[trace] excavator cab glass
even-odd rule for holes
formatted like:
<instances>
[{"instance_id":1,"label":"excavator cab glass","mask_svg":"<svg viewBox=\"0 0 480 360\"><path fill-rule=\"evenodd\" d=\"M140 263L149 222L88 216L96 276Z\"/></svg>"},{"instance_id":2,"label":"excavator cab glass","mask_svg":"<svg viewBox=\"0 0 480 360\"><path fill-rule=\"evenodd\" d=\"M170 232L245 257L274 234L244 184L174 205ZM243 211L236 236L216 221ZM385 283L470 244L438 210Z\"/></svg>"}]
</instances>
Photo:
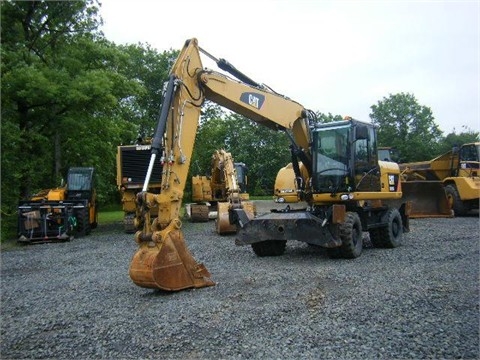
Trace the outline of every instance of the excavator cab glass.
<instances>
[{"instance_id":1,"label":"excavator cab glass","mask_svg":"<svg viewBox=\"0 0 480 360\"><path fill-rule=\"evenodd\" d=\"M480 153L480 144L476 143L477 144L468 144L464 145L460 148L459 155L459 165L461 169L479 169Z\"/></svg>"},{"instance_id":2,"label":"excavator cab glass","mask_svg":"<svg viewBox=\"0 0 480 360\"><path fill-rule=\"evenodd\" d=\"M312 183L314 192L323 193L330 193L360 191L378 191L380 185L376 149L376 141L374 127L348 120L331 123L317 125L313 130L313 179Z\"/></svg>"},{"instance_id":3,"label":"excavator cab glass","mask_svg":"<svg viewBox=\"0 0 480 360\"><path fill-rule=\"evenodd\" d=\"M333 193L341 191L350 191L354 189L349 186L351 182L351 176L349 168L349 155L350 149L349 145L350 121L345 122L340 122L336 124L331 123L327 125L323 125L317 126L313 132L313 150L313 184L314 191L322 193L330 192Z\"/></svg>"}]
</instances>

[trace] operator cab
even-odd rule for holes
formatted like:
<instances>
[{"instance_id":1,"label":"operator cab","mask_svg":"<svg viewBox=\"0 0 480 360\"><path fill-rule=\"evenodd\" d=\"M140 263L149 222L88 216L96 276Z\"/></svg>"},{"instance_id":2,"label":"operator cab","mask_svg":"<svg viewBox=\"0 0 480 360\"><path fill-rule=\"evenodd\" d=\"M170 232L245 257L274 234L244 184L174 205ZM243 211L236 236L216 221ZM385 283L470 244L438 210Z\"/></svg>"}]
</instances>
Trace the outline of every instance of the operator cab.
<instances>
[{"instance_id":1,"label":"operator cab","mask_svg":"<svg viewBox=\"0 0 480 360\"><path fill-rule=\"evenodd\" d=\"M377 143L374 125L352 119L322 124L316 124L312 130L313 145L312 186L314 193L329 193L334 194L342 192L367 191L371 192L380 191L380 172L378 166Z\"/></svg>"},{"instance_id":2,"label":"operator cab","mask_svg":"<svg viewBox=\"0 0 480 360\"><path fill-rule=\"evenodd\" d=\"M460 148L459 153L459 168L457 171L464 169L473 169L478 170L480 167L480 143L468 143L470 144L465 144Z\"/></svg>"},{"instance_id":3,"label":"operator cab","mask_svg":"<svg viewBox=\"0 0 480 360\"><path fill-rule=\"evenodd\" d=\"M94 178L93 180L94 168L92 167L87 167L85 168L70 168L68 173L67 180L67 191L69 199L90 199L92 195L93 184Z\"/></svg>"}]
</instances>

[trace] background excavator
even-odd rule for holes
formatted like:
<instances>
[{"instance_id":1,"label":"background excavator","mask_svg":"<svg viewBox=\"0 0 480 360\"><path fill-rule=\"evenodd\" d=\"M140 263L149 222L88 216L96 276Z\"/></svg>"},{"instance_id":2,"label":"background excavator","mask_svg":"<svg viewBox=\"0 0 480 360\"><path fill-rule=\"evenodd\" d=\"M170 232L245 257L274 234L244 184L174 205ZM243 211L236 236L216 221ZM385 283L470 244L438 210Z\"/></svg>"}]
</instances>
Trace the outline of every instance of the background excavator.
<instances>
[{"instance_id":1,"label":"background excavator","mask_svg":"<svg viewBox=\"0 0 480 360\"><path fill-rule=\"evenodd\" d=\"M293 167L293 163L288 163L287 165L281 168L278 172L275 180L274 189L274 194L273 198L275 202L280 203L296 203L300 201L300 196L299 191L302 187L302 185L299 186L298 181L302 182L302 178L297 179Z\"/></svg>"},{"instance_id":2,"label":"background excavator","mask_svg":"<svg viewBox=\"0 0 480 360\"><path fill-rule=\"evenodd\" d=\"M455 216L465 216L472 210L479 209L480 185L480 142L465 144L431 160L422 162L403 163L399 164L404 182L403 187L412 201L412 213L429 213L431 207L438 210L439 214L444 213L446 218L452 216L451 209ZM431 201L432 197L437 198L437 202Z\"/></svg>"},{"instance_id":3,"label":"background excavator","mask_svg":"<svg viewBox=\"0 0 480 360\"><path fill-rule=\"evenodd\" d=\"M196 203L190 203L185 205L187 218L194 222L203 222L215 218L216 230L220 235L237 232L236 225L229 222L229 209L232 207L244 207L249 214L249 217L254 217L255 209L253 202L248 201L249 195L246 188L247 184L247 166L243 163L235 162L231 154L222 149L214 152L211 159L211 172L210 176L205 176L197 175L192 177L192 200Z\"/></svg>"},{"instance_id":4,"label":"background excavator","mask_svg":"<svg viewBox=\"0 0 480 360\"><path fill-rule=\"evenodd\" d=\"M335 123L318 124L313 113L298 103L249 78L223 59L217 59L199 47L196 39L189 39L185 44L174 64L164 93L160 116L152 145L152 152L143 191L138 194L135 223L137 230L135 239L139 247L131 260L129 273L132 280L137 286L174 291L192 287L197 288L214 285L205 266L196 262L186 245L181 228L179 214L202 104L207 99L227 108L275 131L283 131L291 142L292 163L297 177L302 178L301 198L309 204L306 209L292 210L287 208L250 219L245 210L239 207L230 208L230 221L238 226L235 244L250 245L258 256L283 255L287 240L296 240L327 248L332 257L356 258L361 254L363 248L362 231L368 231L373 245L380 247L395 247L401 244L404 231L408 231L408 204L403 204L398 208L389 206L388 201L401 198L400 170L397 163L378 161L377 153L376 132L373 125L351 119ZM158 155L163 163L161 194L147 193L151 171ZM220 68L232 75L235 79L203 67L200 52L215 61ZM151 207L158 207L158 216L152 221L150 215Z\"/></svg>"},{"instance_id":5,"label":"background excavator","mask_svg":"<svg viewBox=\"0 0 480 360\"><path fill-rule=\"evenodd\" d=\"M137 144L133 145L122 145L117 147L116 163L117 165L117 186L121 196L122 208L124 212L124 232L133 234L136 230L134 224L136 206L135 202L136 198L136 194L142 190L144 181L144 175L148 169L151 150L151 139L138 139ZM161 178L162 166L158 161L152 169L152 179L149 184L148 191L152 193L159 193L161 185ZM151 216L155 218L157 209L151 208Z\"/></svg>"},{"instance_id":6,"label":"background excavator","mask_svg":"<svg viewBox=\"0 0 480 360\"><path fill-rule=\"evenodd\" d=\"M60 241L69 241L75 236L79 237L87 235L98 225L98 207L94 182L94 167L71 167L68 172L66 184L57 188L42 190L28 199L20 202L18 208L18 241L22 243L34 243Z\"/></svg>"}]
</instances>

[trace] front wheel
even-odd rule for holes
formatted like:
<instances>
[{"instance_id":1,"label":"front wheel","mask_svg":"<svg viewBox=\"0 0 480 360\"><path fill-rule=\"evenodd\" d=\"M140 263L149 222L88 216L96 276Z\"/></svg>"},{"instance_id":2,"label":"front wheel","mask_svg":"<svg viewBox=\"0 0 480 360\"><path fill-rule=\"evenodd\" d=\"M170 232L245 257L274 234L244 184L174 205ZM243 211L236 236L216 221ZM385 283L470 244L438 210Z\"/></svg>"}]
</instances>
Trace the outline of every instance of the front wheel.
<instances>
[{"instance_id":1,"label":"front wheel","mask_svg":"<svg viewBox=\"0 0 480 360\"><path fill-rule=\"evenodd\" d=\"M464 216L468 213L469 209L466 207L461 199L457 189L455 185L447 185L445 188L445 192L449 203L452 210L453 208L454 212L454 216Z\"/></svg>"},{"instance_id":2,"label":"front wheel","mask_svg":"<svg viewBox=\"0 0 480 360\"><path fill-rule=\"evenodd\" d=\"M363 249L363 242L361 222L360 218L358 214L354 212L347 212L345 222L340 225L340 237L343 244L338 248L328 249L328 253L330 257L335 258L341 257L346 258L356 258L360 256Z\"/></svg>"}]
</instances>

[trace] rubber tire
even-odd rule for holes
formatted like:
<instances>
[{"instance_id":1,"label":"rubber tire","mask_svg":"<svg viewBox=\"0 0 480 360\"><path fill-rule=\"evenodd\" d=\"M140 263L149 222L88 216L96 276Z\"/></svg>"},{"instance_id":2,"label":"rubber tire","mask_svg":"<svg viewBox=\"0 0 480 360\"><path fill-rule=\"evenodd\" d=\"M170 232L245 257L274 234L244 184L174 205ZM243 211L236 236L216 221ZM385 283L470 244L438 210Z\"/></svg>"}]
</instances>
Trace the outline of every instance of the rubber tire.
<instances>
[{"instance_id":1,"label":"rubber tire","mask_svg":"<svg viewBox=\"0 0 480 360\"><path fill-rule=\"evenodd\" d=\"M341 257L349 259L357 258L361 255L363 248L363 238L361 222L359 215L355 212L347 212L346 215L345 222L340 225L340 238L342 242L341 246L337 248L330 248L327 250L328 254L331 258L339 258Z\"/></svg>"},{"instance_id":2,"label":"rubber tire","mask_svg":"<svg viewBox=\"0 0 480 360\"><path fill-rule=\"evenodd\" d=\"M445 190L448 200L451 205L451 207L454 211L454 215L457 216L463 216L467 215L467 214L470 209L466 207L462 200L461 199L457 189L455 185L447 185L446 187L445 185Z\"/></svg>"},{"instance_id":3,"label":"rubber tire","mask_svg":"<svg viewBox=\"0 0 480 360\"><path fill-rule=\"evenodd\" d=\"M91 229L96 229L98 225L98 203L95 203L94 220L90 225Z\"/></svg>"},{"instance_id":4,"label":"rubber tire","mask_svg":"<svg viewBox=\"0 0 480 360\"><path fill-rule=\"evenodd\" d=\"M286 240L268 240L251 244L253 250L256 255L260 257L271 256L280 256L284 254L286 246Z\"/></svg>"},{"instance_id":5,"label":"rubber tire","mask_svg":"<svg viewBox=\"0 0 480 360\"><path fill-rule=\"evenodd\" d=\"M79 234L79 237L86 235L89 235L91 231L90 222L89 224L88 208L82 208L77 214L77 234Z\"/></svg>"},{"instance_id":6,"label":"rubber tire","mask_svg":"<svg viewBox=\"0 0 480 360\"><path fill-rule=\"evenodd\" d=\"M394 248L400 246L402 242L403 238L403 225L401 216L397 208L390 208L382 217L382 222L388 223L385 227L377 228L373 229L369 231L371 241L374 247L381 248Z\"/></svg>"}]
</instances>

